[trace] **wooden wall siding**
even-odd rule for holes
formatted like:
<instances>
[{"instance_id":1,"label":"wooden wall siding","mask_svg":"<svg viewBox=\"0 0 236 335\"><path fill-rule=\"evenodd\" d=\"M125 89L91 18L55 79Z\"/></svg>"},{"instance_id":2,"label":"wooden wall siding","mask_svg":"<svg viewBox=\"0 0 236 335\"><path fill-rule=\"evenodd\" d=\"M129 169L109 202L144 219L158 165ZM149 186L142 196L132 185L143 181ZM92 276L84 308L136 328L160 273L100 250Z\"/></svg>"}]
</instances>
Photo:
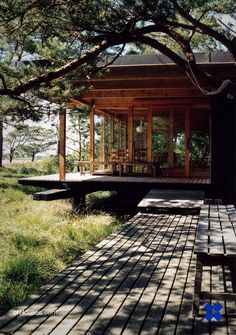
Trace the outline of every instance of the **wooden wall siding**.
<instances>
[{"instance_id":1,"label":"wooden wall siding","mask_svg":"<svg viewBox=\"0 0 236 335\"><path fill-rule=\"evenodd\" d=\"M211 107L212 111L211 115L212 131L212 181L213 191L219 197L223 196L230 201L234 201L236 204L236 104L235 100L228 99L227 96L222 94L212 98L212 105Z\"/></svg>"}]
</instances>

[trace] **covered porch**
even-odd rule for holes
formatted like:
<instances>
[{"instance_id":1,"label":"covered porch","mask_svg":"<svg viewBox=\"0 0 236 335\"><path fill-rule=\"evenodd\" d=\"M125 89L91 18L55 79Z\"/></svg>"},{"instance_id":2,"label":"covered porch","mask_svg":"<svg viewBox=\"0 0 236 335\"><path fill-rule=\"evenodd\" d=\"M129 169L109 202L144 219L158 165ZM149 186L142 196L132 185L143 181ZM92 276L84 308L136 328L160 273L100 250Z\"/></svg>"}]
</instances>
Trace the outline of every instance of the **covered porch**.
<instances>
[{"instance_id":1,"label":"covered porch","mask_svg":"<svg viewBox=\"0 0 236 335\"><path fill-rule=\"evenodd\" d=\"M162 55L131 55L118 58L109 68L105 76L93 78L77 83L89 88L71 100L71 106L85 105L90 107L90 160L78 163L81 172L87 171L92 174L99 173L117 175L143 175L147 176L211 178L211 100L209 96L203 94L194 84L180 67L174 64L166 57ZM228 57L221 55L209 57L205 54L198 54L198 61L204 69L214 74L220 69L224 75L229 75L230 63Z\"/></svg>"}]
</instances>

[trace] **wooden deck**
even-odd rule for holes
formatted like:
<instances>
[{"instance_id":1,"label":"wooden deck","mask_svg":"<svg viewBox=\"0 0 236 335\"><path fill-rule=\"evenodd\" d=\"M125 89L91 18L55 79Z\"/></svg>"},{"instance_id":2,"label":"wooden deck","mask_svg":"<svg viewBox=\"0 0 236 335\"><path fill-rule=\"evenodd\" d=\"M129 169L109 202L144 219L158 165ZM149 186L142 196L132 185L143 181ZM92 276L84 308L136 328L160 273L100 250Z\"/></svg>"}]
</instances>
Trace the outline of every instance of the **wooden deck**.
<instances>
[{"instance_id":1,"label":"wooden deck","mask_svg":"<svg viewBox=\"0 0 236 335\"><path fill-rule=\"evenodd\" d=\"M155 210L164 209L177 209L181 210L188 209L200 209L204 202L204 192L199 191L185 190L161 190L152 189L148 193L141 201L138 205L139 210L142 212L146 211L147 212L149 211L153 213Z\"/></svg>"},{"instance_id":2,"label":"wooden deck","mask_svg":"<svg viewBox=\"0 0 236 335\"><path fill-rule=\"evenodd\" d=\"M211 183L209 178L182 178L160 177L125 176L92 175L88 174L81 175L80 173L67 173L65 182L59 181L59 174L52 175L40 176L20 179L19 182L24 185L29 185L47 188L56 188L60 189L65 187L69 188L76 193L79 189L83 194L100 190L104 190L139 191L146 193L154 188L166 188L200 190L205 191L210 189Z\"/></svg>"},{"instance_id":3,"label":"wooden deck","mask_svg":"<svg viewBox=\"0 0 236 335\"><path fill-rule=\"evenodd\" d=\"M208 301L202 301L199 318L192 318L192 307L195 271L195 257L193 250L196 228L198 220L198 215L183 215L149 214L139 213L124 225L120 231L103 241L76 261L49 284L41 288L38 295L32 296L24 305L9 311L7 315L0 317L0 334L53 334L57 335L74 334L88 334L92 335L107 334L145 335L160 334L236 334L236 317L235 302L220 302L223 306L223 318L220 322L214 319L210 322L204 319L205 312L203 308ZM204 271L203 286L210 288L219 286L231 291L229 274L227 268L211 266Z\"/></svg>"}]
</instances>

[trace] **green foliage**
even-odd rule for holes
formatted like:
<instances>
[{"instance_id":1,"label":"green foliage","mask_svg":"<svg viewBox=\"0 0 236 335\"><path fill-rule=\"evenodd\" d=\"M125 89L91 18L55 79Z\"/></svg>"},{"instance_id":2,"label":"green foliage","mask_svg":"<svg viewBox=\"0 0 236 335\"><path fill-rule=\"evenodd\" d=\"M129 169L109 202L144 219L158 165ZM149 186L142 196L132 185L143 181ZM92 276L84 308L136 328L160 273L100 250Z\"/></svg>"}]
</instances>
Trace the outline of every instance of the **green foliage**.
<instances>
[{"instance_id":1,"label":"green foliage","mask_svg":"<svg viewBox=\"0 0 236 335\"><path fill-rule=\"evenodd\" d=\"M95 244L116 230L121 223L113 217L104 213L95 215L77 216L71 213L71 205L68 201L36 202L31 199L31 195L36 189L31 188L31 194L27 195L28 191L25 194L25 187L17 185L17 178L22 175L22 171L27 171L27 166L14 165L13 169L7 168L0 168L0 252L1 256L0 261L0 313L18 304L23 300L39 286L45 283L60 271L74 259L89 249ZM29 168L40 169L43 167L42 163L31 163Z\"/></svg>"},{"instance_id":2,"label":"green foliage","mask_svg":"<svg viewBox=\"0 0 236 335\"><path fill-rule=\"evenodd\" d=\"M53 174L58 173L59 169L59 160L58 156L51 156L53 157L48 157L41 159L40 160L35 162L35 165L37 168L41 173L42 174Z\"/></svg>"},{"instance_id":3,"label":"green foliage","mask_svg":"<svg viewBox=\"0 0 236 335\"><path fill-rule=\"evenodd\" d=\"M28 234L16 233L12 238L11 240L15 248L19 251L24 251L33 250L31 249L42 247L46 245L48 241L46 237L36 236L38 235L32 234Z\"/></svg>"},{"instance_id":4,"label":"green foliage","mask_svg":"<svg viewBox=\"0 0 236 335\"><path fill-rule=\"evenodd\" d=\"M16 103L18 109L15 114L36 117L40 110L23 103L22 100L27 100L43 98L60 104L80 94L80 90L84 88L84 83L80 87L81 78L89 77L103 69L111 60L122 52L125 45L133 42L135 52L139 49L143 53L143 45L146 44L157 52L163 52L169 57L176 60L171 51L178 53L182 51L188 59L194 58L194 53L199 50L226 49L236 57L234 43L235 33L225 26L221 24L219 18L222 13L231 15L235 15L235 0L220 0L197 1L187 0L175 1L171 0L129 1L116 0L48 1L41 1L18 0L14 1L6 0L0 4L0 16L1 20L0 35L1 60L0 64L1 80L0 94L20 98L22 103ZM34 59L33 63L27 62L18 62L27 59ZM177 58L182 61L184 65L184 58Z\"/></svg>"},{"instance_id":5,"label":"green foliage","mask_svg":"<svg viewBox=\"0 0 236 335\"><path fill-rule=\"evenodd\" d=\"M23 300L37 287L41 285L51 278L58 270L58 264L57 260L49 257L48 256L43 258L32 253L27 254L23 254L19 255L12 259L10 259L1 272L0 289L0 307L2 304L2 309L8 309L18 304Z\"/></svg>"},{"instance_id":6,"label":"green foliage","mask_svg":"<svg viewBox=\"0 0 236 335\"><path fill-rule=\"evenodd\" d=\"M9 159L11 163L16 154L21 156L31 157L31 160L34 161L36 155L42 152L46 152L54 146L57 142L55 139L56 136L53 130L44 128L40 126L30 126L22 124L15 127L13 131L9 132L4 141L5 147L7 147L9 151Z\"/></svg>"},{"instance_id":7,"label":"green foliage","mask_svg":"<svg viewBox=\"0 0 236 335\"><path fill-rule=\"evenodd\" d=\"M45 280L49 279L51 273L55 273L53 262L46 261L39 258L32 254L27 254L25 255L18 256L14 259L9 261L6 265L3 271L3 278L10 283L21 282L25 284L32 285L33 287L41 285Z\"/></svg>"}]
</instances>

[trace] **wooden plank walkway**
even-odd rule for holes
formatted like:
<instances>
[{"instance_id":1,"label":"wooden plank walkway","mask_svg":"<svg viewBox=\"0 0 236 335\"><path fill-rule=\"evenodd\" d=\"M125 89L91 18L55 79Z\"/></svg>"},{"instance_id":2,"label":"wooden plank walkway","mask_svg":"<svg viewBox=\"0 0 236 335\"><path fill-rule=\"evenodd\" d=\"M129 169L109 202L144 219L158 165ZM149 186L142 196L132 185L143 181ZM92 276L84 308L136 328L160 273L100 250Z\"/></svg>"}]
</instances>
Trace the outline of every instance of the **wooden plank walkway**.
<instances>
[{"instance_id":1,"label":"wooden plank walkway","mask_svg":"<svg viewBox=\"0 0 236 335\"><path fill-rule=\"evenodd\" d=\"M152 212L159 209L199 209L204 203L204 192L200 191L184 190L169 190L151 189L148 193L140 202L138 205L139 211L150 211Z\"/></svg>"},{"instance_id":2,"label":"wooden plank walkway","mask_svg":"<svg viewBox=\"0 0 236 335\"><path fill-rule=\"evenodd\" d=\"M151 214L139 213L126 223L118 233L114 234L99 244L92 250L86 253L60 274L50 283L39 290L38 294L34 295L23 305L10 311L0 318L0 334L53 334L57 335L76 334L115 334L135 335L170 334L236 334L236 319L235 306L232 302L224 303L223 320L210 322L204 319L203 303L200 310L201 316L197 318L192 318L192 307L195 270L195 257L193 251L198 215L183 215ZM221 285L230 290L227 269L209 267L209 273L203 280L205 286Z\"/></svg>"}]
</instances>

